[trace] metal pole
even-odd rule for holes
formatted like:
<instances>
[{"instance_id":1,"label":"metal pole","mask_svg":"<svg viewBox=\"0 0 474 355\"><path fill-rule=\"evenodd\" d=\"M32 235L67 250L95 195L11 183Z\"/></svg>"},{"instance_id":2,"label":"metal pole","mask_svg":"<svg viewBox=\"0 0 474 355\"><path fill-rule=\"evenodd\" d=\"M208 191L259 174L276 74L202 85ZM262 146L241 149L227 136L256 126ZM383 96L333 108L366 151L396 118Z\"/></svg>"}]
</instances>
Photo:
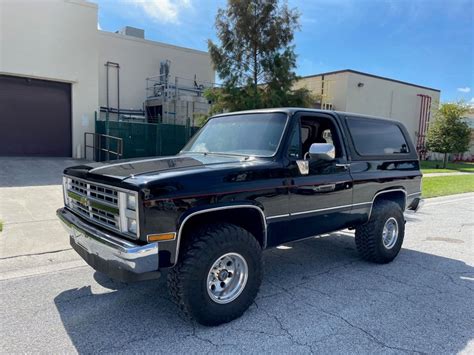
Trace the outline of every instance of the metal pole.
<instances>
[{"instance_id":1,"label":"metal pole","mask_svg":"<svg viewBox=\"0 0 474 355\"><path fill-rule=\"evenodd\" d=\"M116 67L117 69L117 102L118 108L117 106L118 114L118 118L120 121L120 67L117 63Z\"/></svg>"},{"instance_id":2,"label":"metal pole","mask_svg":"<svg viewBox=\"0 0 474 355\"><path fill-rule=\"evenodd\" d=\"M107 112L109 111L109 68L108 63L105 64L106 68L106 96Z\"/></svg>"},{"instance_id":3,"label":"metal pole","mask_svg":"<svg viewBox=\"0 0 474 355\"><path fill-rule=\"evenodd\" d=\"M174 115L174 124L176 125L177 116L177 112L178 96L178 77L175 77L175 97L174 104L175 102Z\"/></svg>"}]
</instances>

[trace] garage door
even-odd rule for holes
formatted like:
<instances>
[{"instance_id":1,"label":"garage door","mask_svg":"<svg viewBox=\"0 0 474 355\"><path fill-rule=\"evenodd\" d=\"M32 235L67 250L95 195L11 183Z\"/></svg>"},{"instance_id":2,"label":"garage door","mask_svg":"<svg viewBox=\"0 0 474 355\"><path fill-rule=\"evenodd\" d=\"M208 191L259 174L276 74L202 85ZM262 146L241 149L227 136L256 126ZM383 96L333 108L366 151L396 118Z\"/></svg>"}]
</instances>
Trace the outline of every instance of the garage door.
<instances>
[{"instance_id":1,"label":"garage door","mask_svg":"<svg viewBox=\"0 0 474 355\"><path fill-rule=\"evenodd\" d=\"M71 89L70 84L41 80L0 75L0 156L48 156L71 157Z\"/></svg>"}]
</instances>

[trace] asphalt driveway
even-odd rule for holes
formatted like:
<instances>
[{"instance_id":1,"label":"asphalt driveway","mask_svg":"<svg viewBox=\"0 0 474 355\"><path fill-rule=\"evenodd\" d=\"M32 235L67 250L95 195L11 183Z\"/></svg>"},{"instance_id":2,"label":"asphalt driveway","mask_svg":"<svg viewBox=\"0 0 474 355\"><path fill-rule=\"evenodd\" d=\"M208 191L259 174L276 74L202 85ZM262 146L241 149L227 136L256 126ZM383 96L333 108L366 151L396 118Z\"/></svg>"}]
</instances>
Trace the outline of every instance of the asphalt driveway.
<instances>
[{"instance_id":1,"label":"asphalt driveway","mask_svg":"<svg viewBox=\"0 0 474 355\"><path fill-rule=\"evenodd\" d=\"M345 231L290 244L265 252L265 278L256 302L239 320L216 328L206 328L184 320L168 296L164 279L133 284L115 282L95 272L81 261L68 247L67 238L55 221L54 210L62 204L61 188L45 176L45 180L52 183L30 187L18 182L16 186L0 187L0 217L7 223L0 237L0 353L37 352L80 352L242 353L272 352L284 353L474 353L474 194L466 194L429 200L417 215L408 217L406 240L402 252L392 264L374 265L360 260L356 252L352 233ZM15 256L15 246L4 241L14 237L18 246L29 245Z\"/></svg>"}]
</instances>

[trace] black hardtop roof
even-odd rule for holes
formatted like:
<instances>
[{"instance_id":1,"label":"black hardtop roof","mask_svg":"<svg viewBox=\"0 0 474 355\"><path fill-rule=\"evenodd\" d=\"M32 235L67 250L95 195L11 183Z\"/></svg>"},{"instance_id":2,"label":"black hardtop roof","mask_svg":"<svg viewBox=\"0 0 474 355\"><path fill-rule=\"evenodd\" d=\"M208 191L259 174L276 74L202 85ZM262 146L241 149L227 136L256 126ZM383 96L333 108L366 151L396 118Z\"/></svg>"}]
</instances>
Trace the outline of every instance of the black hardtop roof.
<instances>
[{"instance_id":1,"label":"black hardtop roof","mask_svg":"<svg viewBox=\"0 0 474 355\"><path fill-rule=\"evenodd\" d=\"M283 107L281 108L277 108L257 109L231 112L219 114L213 116L210 118L244 114L272 113L285 113L291 115L297 112L319 113L324 114L331 114L343 117L347 116L373 120L391 121L395 123L402 123L398 121L391 118L381 117L349 112L329 110L316 109L299 107Z\"/></svg>"}]
</instances>

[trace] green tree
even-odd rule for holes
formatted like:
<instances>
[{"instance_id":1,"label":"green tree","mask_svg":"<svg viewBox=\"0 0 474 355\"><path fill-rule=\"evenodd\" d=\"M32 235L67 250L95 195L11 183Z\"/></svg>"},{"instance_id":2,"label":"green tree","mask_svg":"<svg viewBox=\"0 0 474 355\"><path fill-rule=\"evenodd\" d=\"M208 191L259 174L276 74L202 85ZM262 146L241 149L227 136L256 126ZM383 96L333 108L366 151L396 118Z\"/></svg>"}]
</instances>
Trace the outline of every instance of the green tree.
<instances>
[{"instance_id":1,"label":"green tree","mask_svg":"<svg viewBox=\"0 0 474 355\"><path fill-rule=\"evenodd\" d=\"M298 78L294 71L296 64L296 57L292 43L294 36L294 30L299 29L299 13L294 9L289 9L286 3L280 4L279 0L228 0L227 7L218 11L215 24L220 45L208 40L209 51L215 68L222 81L222 87L208 92L207 97L215 103L214 110L227 110L231 111L258 108L285 106L311 106L315 100L307 89L292 90L293 85Z\"/></svg>"},{"instance_id":2,"label":"green tree","mask_svg":"<svg viewBox=\"0 0 474 355\"><path fill-rule=\"evenodd\" d=\"M443 167L446 168L449 153L463 153L469 149L470 133L470 128L463 118L468 111L469 113L469 106L461 102L457 103L450 103L442 104L435 116L435 120L430 126L428 131L426 143L429 151L444 153Z\"/></svg>"}]
</instances>

